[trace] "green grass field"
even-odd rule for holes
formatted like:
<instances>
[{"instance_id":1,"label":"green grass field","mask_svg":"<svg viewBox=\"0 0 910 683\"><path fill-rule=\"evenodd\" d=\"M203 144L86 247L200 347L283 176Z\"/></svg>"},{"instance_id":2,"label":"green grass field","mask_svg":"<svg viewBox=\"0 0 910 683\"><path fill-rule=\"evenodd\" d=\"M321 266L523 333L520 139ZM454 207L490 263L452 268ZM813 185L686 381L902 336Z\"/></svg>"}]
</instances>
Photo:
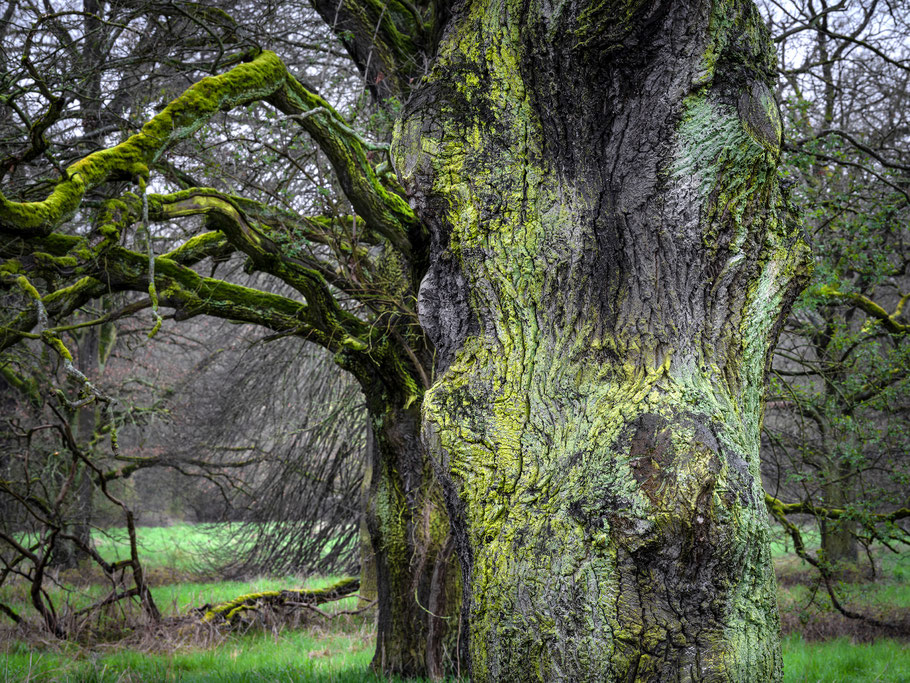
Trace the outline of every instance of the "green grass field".
<instances>
[{"instance_id":1,"label":"green grass field","mask_svg":"<svg viewBox=\"0 0 910 683\"><path fill-rule=\"evenodd\" d=\"M352 681L381 680L367 674L373 651L372 614L339 615L330 621L318 616L308 618L296 628L259 629L206 642L196 637L164 643L151 636L89 647L69 643L25 642L7 636L0 640L0 681ZM320 588L338 577L302 580L296 577L272 577L240 582L193 580L194 573L212 540L202 527L178 525L167 528L140 528L140 552L153 585L153 597L166 615L185 614L189 608L223 601L247 592L296 587ZM910 651L906 643L885 639L859 645L846 638L811 642L792 632L782 642L786 682L910 682ZM841 585L849 600L870 612L910 607L910 557L883 557L880 581ZM782 613L813 619L825 617L825 601L809 602L814 592L810 584L781 582L780 599ZM781 541L773 549L779 573L799 576L806 569ZM123 557L127 551L124 534L117 532L97 538L98 549L108 560ZM75 588L68 598L73 609L101 597L105 587L89 584ZM24 587L5 586L0 589L0 599L28 614ZM356 597L324 607L328 613L353 609ZM59 601L64 594L58 589L56 595Z\"/></svg>"},{"instance_id":2,"label":"green grass field","mask_svg":"<svg viewBox=\"0 0 910 683\"><path fill-rule=\"evenodd\" d=\"M20 644L7 655L5 664L0 663L0 674L8 681L28 680L33 681L67 680L80 681L273 681L364 680L372 654L368 635L362 624L354 627L349 635L333 633L312 633L305 631L284 632L276 635L259 633L230 638L214 648L190 650L170 655L147 654L131 650L122 650L109 654L82 651L57 654L35 652Z\"/></svg>"},{"instance_id":3,"label":"green grass field","mask_svg":"<svg viewBox=\"0 0 910 683\"><path fill-rule=\"evenodd\" d=\"M212 546L213 542L222 540L212 533L213 529L224 535L230 534L230 525L203 525L178 524L168 527L143 527L137 536L137 543L142 560L152 570L157 568L183 572L197 572L204 560L206 551ZM126 528L115 528L102 533L96 533L95 544L100 554L109 562L130 557Z\"/></svg>"},{"instance_id":4,"label":"green grass field","mask_svg":"<svg viewBox=\"0 0 910 683\"><path fill-rule=\"evenodd\" d=\"M314 634L304 631L240 636L227 640L216 648L183 652L171 655L156 655L124 650L109 654L87 651L76 651L50 654L31 650L25 645L14 646L0 665L0 675L6 681L177 681L342 681L385 680L368 675L367 668L373 653L366 622L352 626L353 635ZM784 639L783 651L786 682L864 683L871 681L902 683L910 680L910 656L905 645L894 641L855 645L844 639L818 643L806 643L796 635Z\"/></svg>"}]
</instances>

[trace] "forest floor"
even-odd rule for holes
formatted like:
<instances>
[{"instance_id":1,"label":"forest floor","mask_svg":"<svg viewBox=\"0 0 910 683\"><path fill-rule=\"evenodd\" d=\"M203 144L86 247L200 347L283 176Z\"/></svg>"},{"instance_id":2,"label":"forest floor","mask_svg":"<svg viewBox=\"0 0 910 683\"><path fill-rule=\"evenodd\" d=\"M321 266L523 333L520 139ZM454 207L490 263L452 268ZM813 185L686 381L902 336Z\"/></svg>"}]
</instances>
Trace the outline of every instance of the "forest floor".
<instances>
[{"instance_id":1,"label":"forest floor","mask_svg":"<svg viewBox=\"0 0 910 683\"><path fill-rule=\"evenodd\" d=\"M229 600L246 593L287 588L322 588L338 578L269 577L242 582L214 580L199 562L213 542L202 527L179 526L139 529L141 551L154 598L166 618L157 628L139 626L139 615L113 610L96 618L82 635L63 644L36 630L0 626L0 681L351 681L378 680L366 673L373 653L373 613L368 610L357 614L358 598L352 597L320 607L324 615L313 611L262 615L244 632L229 632L201 623L196 608ZM910 553L899 555L877 553L877 575L871 580L867 567L845 574L838 588L849 608L883 621L904 623L903 632L886 633L881 628L844 617L834 610L815 574L791 552L782 539L773 546L784 635L785 682L910 682L910 651L907 625L910 618ZM92 572L69 571L59 577L61 586L50 591L59 609L77 610L99 599L106 589ZM10 584L0 587L0 599L24 615L29 613L27 587ZM109 560L125 555L124 539L116 535L95 541L100 552ZM122 629L125 618L134 628Z\"/></svg>"}]
</instances>

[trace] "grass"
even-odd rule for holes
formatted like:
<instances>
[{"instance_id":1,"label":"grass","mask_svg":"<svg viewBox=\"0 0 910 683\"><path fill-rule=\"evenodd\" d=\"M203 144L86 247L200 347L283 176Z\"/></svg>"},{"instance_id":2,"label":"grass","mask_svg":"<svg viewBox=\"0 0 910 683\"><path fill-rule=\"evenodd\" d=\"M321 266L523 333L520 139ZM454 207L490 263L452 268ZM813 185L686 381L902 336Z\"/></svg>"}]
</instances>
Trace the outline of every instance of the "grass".
<instances>
[{"instance_id":1,"label":"grass","mask_svg":"<svg viewBox=\"0 0 910 683\"><path fill-rule=\"evenodd\" d=\"M843 638L823 642L805 643L799 635L791 635L783 641L784 683L870 683L874 681L885 683L905 683L910 680L910 656L906 644L891 640L883 640L867 644L855 644Z\"/></svg>"},{"instance_id":2,"label":"grass","mask_svg":"<svg viewBox=\"0 0 910 683\"><path fill-rule=\"evenodd\" d=\"M190 637L183 646L135 638L124 643L83 647L70 643L46 643L39 647L19 641L0 641L0 681L342 681L387 680L370 676L367 669L373 654L373 623L371 615L340 615L329 621L314 616L297 627L252 630L246 634L221 637L215 646ZM302 579L293 576L262 578L245 581L207 581L195 574L201 558L216 540L202 528L184 524L163 528L139 529L140 551L156 602L166 615L186 614L190 608L225 601L247 592L296 587L320 588L338 577ZM786 681L796 683L871 681L910 682L910 653L905 643L884 639L858 645L845 638L810 642L793 633L782 642ZM881 555L880 581L845 583L840 587L851 602L871 612L897 608L910 609L910 556ZM799 580L780 583L781 613L813 618L831 607L820 601L807 610L813 587ZM771 547L779 574L799 578L808 570L781 538ZM116 530L96 539L98 550L109 560L123 558L128 551L124 532ZM27 596L21 587L0 587L0 599L28 614ZM73 593L70 599L74 607L98 598L106 588L88 583ZM354 608L355 597L326 607L329 612Z\"/></svg>"},{"instance_id":3,"label":"grass","mask_svg":"<svg viewBox=\"0 0 910 683\"><path fill-rule=\"evenodd\" d=\"M352 634L314 634L308 631L285 632L277 635L259 633L230 638L216 648L193 650L167 655L143 653L131 650L123 650L107 655L91 652L41 654L27 651L23 646L9 653L4 664L0 664L0 672L7 681L19 680L40 681L62 680L83 681L275 681L282 680L305 681L365 680L372 653L369 639L359 626Z\"/></svg>"},{"instance_id":4,"label":"grass","mask_svg":"<svg viewBox=\"0 0 910 683\"><path fill-rule=\"evenodd\" d=\"M387 680L371 676L366 672L372 655L368 621L352 626L354 635L316 633L296 631L276 635L258 633L231 638L217 648L183 652L171 655L156 655L127 650L105 655L92 652L39 654L20 646L8 654L5 664L0 663L0 673L5 681L152 681L341 681ZM855 645L844 639L818 643L806 643L797 635L783 640L785 683L843 683L877 681L884 683L902 683L910 680L910 655L904 645L895 641L881 641L873 644Z\"/></svg>"}]
</instances>

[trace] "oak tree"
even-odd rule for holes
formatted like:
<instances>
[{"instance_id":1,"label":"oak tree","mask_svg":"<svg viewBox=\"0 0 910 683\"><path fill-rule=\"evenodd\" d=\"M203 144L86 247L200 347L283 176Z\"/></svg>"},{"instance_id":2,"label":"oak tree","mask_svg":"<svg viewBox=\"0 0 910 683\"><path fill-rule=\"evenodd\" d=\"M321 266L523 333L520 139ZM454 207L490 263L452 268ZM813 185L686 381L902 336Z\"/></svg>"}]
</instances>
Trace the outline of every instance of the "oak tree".
<instances>
[{"instance_id":1,"label":"oak tree","mask_svg":"<svg viewBox=\"0 0 910 683\"><path fill-rule=\"evenodd\" d=\"M445 655L467 660L476 680L778 679L781 671L778 618L758 460L765 374L785 312L807 278L808 248L778 180L782 125L773 94L775 66L765 25L752 3L744 0L575 3L313 1L313 6L336 35L395 125L390 145L370 141L274 53L255 46L216 56L210 71L125 139L67 165L45 191L32 187L0 198L3 285L21 298L0 329L0 347L32 338L70 361L60 321L94 298L114 292L140 292L154 334L167 310L177 320L207 314L256 324L324 346L361 385L372 425L373 471L367 516L378 568L379 628L375 664L387 671L441 673ZM251 117L306 131L330 164L349 208L344 214L311 214L222 188L201 186L173 169L179 145L197 138L224 113L258 104ZM270 274L294 292L279 295L203 274L199 265L232 253L243 254L249 270ZM176 224L202 216L206 228L161 254L149 238L156 224ZM451 559L456 548L461 565L464 618L453 618ZM56 95L47 87L45 114L30 126L30 150L40 148ZM91 192L112 185L123 189L90 204Z\"/></svg>"}]
</instances>

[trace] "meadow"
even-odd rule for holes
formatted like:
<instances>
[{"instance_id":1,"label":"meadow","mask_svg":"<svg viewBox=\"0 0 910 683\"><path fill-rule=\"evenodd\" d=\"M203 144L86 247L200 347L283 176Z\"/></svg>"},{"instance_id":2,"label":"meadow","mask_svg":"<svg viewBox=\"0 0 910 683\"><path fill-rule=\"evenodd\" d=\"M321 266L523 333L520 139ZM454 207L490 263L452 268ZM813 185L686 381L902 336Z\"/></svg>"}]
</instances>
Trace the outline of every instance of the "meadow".
<instances>
[{"instance_id":1,"label":"meadow","mask_svg":"<svg viewBox=\"0 0 910 683\"><path fill-rule=\"evenodd\" d=\"M369 610L357 613L358 598L352 597L321 607L325 614L302 613L289 620L267 620L239 633L200 627L192 609L225 601L246 593L287 588L322 588L340 577L261 577L246 581L216 581L202 561L215 538L211 532L230 533L229 527L177 526L139 529L140 549L156 602L167 618L168 626L110 633L110 638L89 644L61 643L35 633L28 636L4 624L0 633L0 681L355 681L386 680L369 675L368 668L373 652L373 614ZM780 583L779 594L785 636L783 646L785 682L910 682L910 650L905 642L881 636L835 614L807 566L794 556L782 539L772 547ZM877 579L841 583L840 587L851 606L876 617L905 618L910 610L910 559L905 555L881 555ZM87 576L72 572L63 575L55 599L73 611L98 599L106 588ZM125 536L116 531L96 538L97 548L110 561L126 554ZM0 600L28 614L27 595L23 586L0 586ZM119 614L106 615L114 625Z\"/></svg>"}]
</instances>

